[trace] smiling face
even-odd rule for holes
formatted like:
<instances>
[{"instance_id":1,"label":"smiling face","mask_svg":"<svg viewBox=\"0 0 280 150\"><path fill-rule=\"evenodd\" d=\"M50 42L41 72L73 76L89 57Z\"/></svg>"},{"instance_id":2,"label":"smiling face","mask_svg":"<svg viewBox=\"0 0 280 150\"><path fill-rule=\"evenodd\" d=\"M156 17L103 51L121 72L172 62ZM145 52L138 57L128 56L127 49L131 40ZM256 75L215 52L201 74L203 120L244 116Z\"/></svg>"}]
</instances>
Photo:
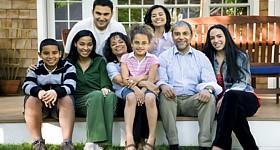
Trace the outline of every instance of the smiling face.
<instances>
[{"instance_id":1,"label":"smiling face","mask_svg":"<svg viewBox=\"0 0 280 150\"><path fill-rule=\"evenodd\" d=\"M217 28L215 28L211 30L210 33L210 40L213 47L218 51L220 51L224 50L226 39L225 41L225 36L222 30Z\"/></svg>"},{"instance_id":2,"label":"smiling face","mask_svg":"<svg viewBox=\"0 0 280 150\"><path fill-rule=\"evenodd\" d=\"M113 37L112 37L110 41L110 46L112 50L112 53L117 56L121 56L126 53L127 53L127 47L125 41L121 38L119 38L121 37L117 35Z\"/></svg>"},{"instance_id":3,"label":"smiling face","mask_svg":"<svg viewBox=\"0 0 280 150\"><path fill-rule=\"evenodd\" d=\"M151 13L151 20L154 27L158 27L165 26L166 22L166 15L163 9L159 7L154 9L153 9Z\"/></svg>"},{"instance_id":4,"label":"smiling face","mask_svg":"<svg viewBox=\"0 0 280 150\"><path fill-rule=\"evenodd\" d=\"M133 41L132 39L132 46L134 53L135 56L138 57L144 57L146 54L150 46L150 42L148 36L144 34L137 34L134 37Z\"/></svg>"},{"instance_id":5,"label":"smiling face","mask_svg":"<svg viewBox=\"0 0 280 150\"><path fill-rule=\"evenodd\" d=\"M102 30L106 29L112 17L112 11L110 7L108 6L106 6L96 5L92 13L93 15L93 20L96 27L97 28L100 30Z\"/></svg>"},{"instance_id":6,"label":"smiling face","mask_svg":"<svg viewBox=\"0 0 280 150\"><path fill-rule=\"evenodd\" d=\"M89 56L92 51L93 47L92 38L89 36L85 36L81 37L75 44L76 49L77 47L77 51L79 55L79 57L84 58L90 57Z\"/></svg>"},{"instance_id":7,"label":"smiling face","mask_svg":"<svg viewBox=\"0 0 280 150\"><path fill-rule=\"evenodd\" d=\"M183 26L178 26L176 27L175 27L172 33L173 40L177 48L180 52L184 52L188 51L191 41L192 37L191 31L189 27Z\"/></svg>"},{"instance_id":8,"label":"smiling face","mask_svg":"<svg viewBox=\"0 0 280 150\"><path fill-rule=\"evenodd\" d=\"M42 50L39 54L40 57L43 61L45 65L49 70L53 70L55 67L56 69L56 67L61 55L59 54L61 54L57 46L55 45L47 45L43 47L42 46Z\"/></svg>"}]
</instances>

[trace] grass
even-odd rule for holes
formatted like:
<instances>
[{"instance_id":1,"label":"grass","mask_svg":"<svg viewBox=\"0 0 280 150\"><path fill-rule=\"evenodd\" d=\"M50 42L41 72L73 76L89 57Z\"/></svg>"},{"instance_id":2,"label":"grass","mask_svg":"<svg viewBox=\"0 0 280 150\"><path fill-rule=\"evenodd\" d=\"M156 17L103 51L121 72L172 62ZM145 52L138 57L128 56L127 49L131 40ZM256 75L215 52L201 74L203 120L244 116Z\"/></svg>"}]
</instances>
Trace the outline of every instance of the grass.
<instances>
[{"instance_id":1,"label":"grass","mask_svg":"<svg viewBox=\"0 0 280 150\"><path fill-rule=\"evenodd\" d=\"M24 143L26 144L21 144L17 145L13 144L0 144L0 150L32 150L32 145L30 144ZM104 147L104 150L122 150L125 148L123 147L117 146L113 146L109 145ZM47 144L47 149L50 150L59 150L59 145L53 145ZM161 146L156 146L155 150L168 150L168 147L164 145L159 145ZM191 147L187 146L189 147L180 147L180 150L197 150L197 147ZM75 144L75 149L78 150L83 150L83 144Z\"/></svg>"}]
</instances>

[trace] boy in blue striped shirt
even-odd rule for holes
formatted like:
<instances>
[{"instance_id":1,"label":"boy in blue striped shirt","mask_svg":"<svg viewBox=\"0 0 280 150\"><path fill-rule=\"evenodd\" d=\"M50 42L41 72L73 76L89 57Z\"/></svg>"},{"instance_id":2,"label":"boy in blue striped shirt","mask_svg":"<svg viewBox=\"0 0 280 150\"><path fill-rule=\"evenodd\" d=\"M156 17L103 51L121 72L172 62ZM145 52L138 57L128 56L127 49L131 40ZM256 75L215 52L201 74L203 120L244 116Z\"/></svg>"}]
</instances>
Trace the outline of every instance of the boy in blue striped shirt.
<instances>
[{"instance_id":1,"label":"boy in blue striped shirt","mask_svg":"<svg viewBox=\"0 0 280 150\"><path fill-rule=\"evenodd\" d=\"M68 150L74 149L72 142L72 135L74 123L75 116L74 109L74 103L72 95L76 87L76 70L74 66L67 61L61 59L62 53L59 48L58 42L53 39L46 39L41 42L39 55L42 60L39 61L36 68L34 70L28 69L27 73L26 78L22 87L24 94L25 92L24 106L25 110L24 115L27 126L31 134L34 141L32 145L34 150L45 150L45 142L42 136L41 128L43 118L50 117L58 119L62 130L63 141L61 145L61 150L67 149Z\"/></svg>"}]
</instances>

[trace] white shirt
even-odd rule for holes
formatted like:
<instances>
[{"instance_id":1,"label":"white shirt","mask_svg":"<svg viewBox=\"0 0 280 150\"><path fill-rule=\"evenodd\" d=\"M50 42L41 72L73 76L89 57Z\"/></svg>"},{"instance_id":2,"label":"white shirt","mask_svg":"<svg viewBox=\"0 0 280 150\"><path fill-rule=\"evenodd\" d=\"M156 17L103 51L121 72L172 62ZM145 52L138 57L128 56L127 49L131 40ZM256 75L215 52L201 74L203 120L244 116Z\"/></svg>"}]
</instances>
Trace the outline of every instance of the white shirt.
<instances>
[{"instance_id":1,"label":"white shirt","mask_svg":"<svg viewBox=\"0 0 280 150\"><path fill-rule=\"evenodd\" d=\"M74 37L79 31L84 30L88 30L92 32L95 38L96 42L96 53L102 55L103 57L103 48L106 40L110 35L111 33L116 32L120 32L124 34L126 34L126 32L124 26L120 23L112 19L110 21L106 29L102 31L97 29L94 24L93 21L93 17L91 17L80 21L75 24L69 33L67 39L65 49L65 53L69 54L71 48L71 44Z\"/></svg>"}]
</instances>

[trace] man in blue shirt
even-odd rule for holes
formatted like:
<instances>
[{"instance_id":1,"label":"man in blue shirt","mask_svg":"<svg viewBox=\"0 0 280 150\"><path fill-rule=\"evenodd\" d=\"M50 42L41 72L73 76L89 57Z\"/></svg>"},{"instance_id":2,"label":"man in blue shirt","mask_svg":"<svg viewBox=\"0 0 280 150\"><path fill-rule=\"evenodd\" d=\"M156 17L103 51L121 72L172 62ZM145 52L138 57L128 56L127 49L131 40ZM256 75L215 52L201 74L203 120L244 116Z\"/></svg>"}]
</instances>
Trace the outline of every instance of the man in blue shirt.
<instances>
[{"instance_id":1,"label":"man in blue shirt","mask_svg":"<svg viewBox=\"0 0 280 150\"><path fill-rule=\"evenodd\" d=\"M223 89L217 84L214 72L210 62L206 56L201 52L191 47L190 45L193 34L190 24L180 20L173 25L172 36L175 45L161 54L159 57L160 62L159 73L160 79L157 84L160 88L162 92L160 95L160 103L159 108L164 127L169 145L169 149L176 150L179 146L178 135L176 125L176 115L185 116L197 116L200 130L198 136L199 150L205 150L210 149L212 142L213 123L216 111L215 102L215 95L219 94Z\"/></svg>"}]
</instances>

